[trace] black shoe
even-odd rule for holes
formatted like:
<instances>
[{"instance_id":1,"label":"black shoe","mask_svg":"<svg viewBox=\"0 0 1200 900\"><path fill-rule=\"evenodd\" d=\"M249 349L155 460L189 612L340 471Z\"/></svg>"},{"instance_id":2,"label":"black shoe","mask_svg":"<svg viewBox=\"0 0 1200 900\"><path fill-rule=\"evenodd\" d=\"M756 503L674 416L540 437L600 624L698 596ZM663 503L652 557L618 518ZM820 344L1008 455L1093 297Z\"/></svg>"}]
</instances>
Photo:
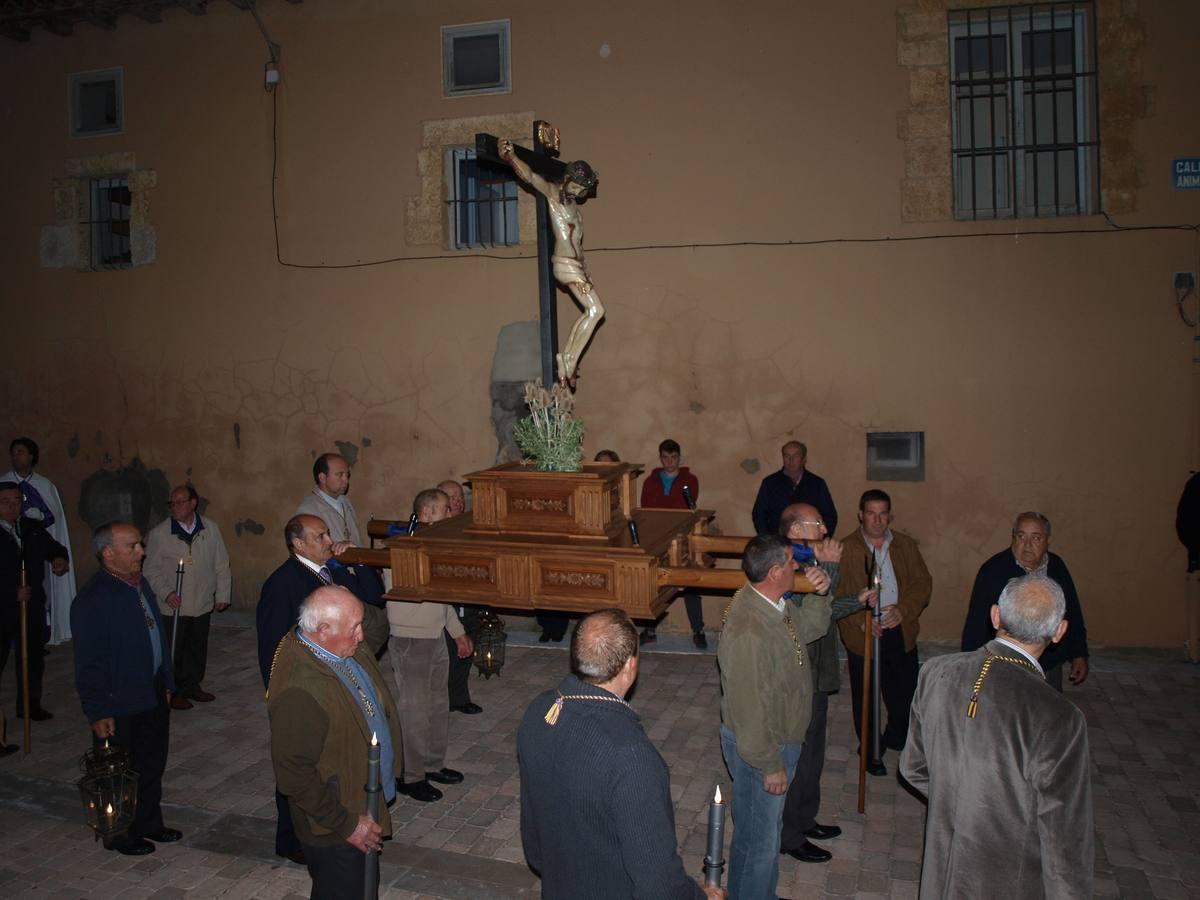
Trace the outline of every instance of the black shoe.
<instances>
[{"instance_id":1,"label":"black shoe","mask_svg":"<svg viewBox=\"0 0 1200 900\"><path fill-rule=\"evenodd\" d=\"M804 835L808 838L819 840L830 840L838 837L842 834L842 830L839 826L833 825L822 825L818 823L808 830L804 831Z\"/></svg>"},{"instance_id":2,"label":"black shoe","mask_svg":"<svg viewBox=\"0 0 1200 900\"><path fill-rule=\"evenodd\" d=\"M798 849L780 851L782 854L789 856L799 861L809 863L818 863L827 862L833 857L829 851L817 846L806 840Z\"/></svg>"},{"instance_id":3,"label":"black shoe","mask_svg":"<svg viewBox=\"0 0 1200 900\"><path fill-rule=\"evenodd\" d=\"M114 850L124 855L137 856L147 855L155 852L155 846L150 841L143 839L127 839L118 843L114 843L109 849Z\"/></svg>"},{"instance_id":4,"label":"black shoe","mask_svg":"<svg viewBox=\"0 0 1200 900\"><path fill-rule=\"evenodd\" d=\"M41 707L35 707L32 712L30 717L32 721L45 721L53 718L53 714ZM17 718L23 718L24 714L23 710L17 710Z\"/></svg>"},{"instance_id":5,"label":"black shoe","mask_svg":"<svg viewBox=\"0 0 1200 900\"><path fill-rule=\"evenodd\" d=\"M644 646L645 645L656 642L656 633L654 629L647 628L639 635L639 644Z\"/></svg>"},{"instance_id":6,"label":"black shoe","mask_svg":"<svg viewBox=\"0 0 1200 900\"><path fill-rule=\"evenodd\" d=\"M444 767L435 772L426 772L425 777L426 781L449 785L462 783L464 779L464 775L457 771Z\"/></svg>"},{"instance_id":7,"label":"black shoe","mask_svg":"<svg viewBox=\"0 0 1200 900\"><path fill-rule=\"evenodd\" d=\"M450 711L471 715L482 713L482 707L472 702L467 702L465 704L450 706Z\"/></svg>"},{"instance_id":8,"label":"black shoe","mask_svg":"<svg viewBox=\"0 0 1200 900\"><path fill-rule=\"evenodd\" d=\"M706 649L708 646L706 635L704 631L700 630L693 633L693 643L697 648Z\"/></svg>"},{"instance_id":9,"label":"black shoe","mask_svg":"<svg viewBox=\"0 0 1200 900\"><path fill-rule=\"evenodd\" d=\"M20 749L18 745L14 744L5 745L0 743L0 758L10 755L17 752Z\"/></svg>"},{"instance_id":10,"label":"black shoe","mask_svg":"<svg viewBox=\"0 0 1200 900\"><path fill-rule=\"evenodd\" d=\"M888 771L882 760L872 760L868 759L866 767L867 773L873 776L886 776Z\"/></svg>"},{"instance_id":11,"label":"black shoe","mask_svg":"<svg viewBox=\"0 0 1200 900\"><path fill-rule=\"evenodd\" d=\"M425 780L409 783L404 783L397 780L396 788L399 793L418 801L427 803L436 801L441 799L443 795L441 791L435 788Z\"/></svg>"},{"instance_id":12,"label":"black shoe","mask_svg":"<svg viewBox=\"0 0 1200 900\"><path fill-rule=\"evenodd\" d=\"M146 838L156 843L172 843L181 840L183 836L182 831L164 826L156 833L146 835Z\"/></svg>"}]
</instances>

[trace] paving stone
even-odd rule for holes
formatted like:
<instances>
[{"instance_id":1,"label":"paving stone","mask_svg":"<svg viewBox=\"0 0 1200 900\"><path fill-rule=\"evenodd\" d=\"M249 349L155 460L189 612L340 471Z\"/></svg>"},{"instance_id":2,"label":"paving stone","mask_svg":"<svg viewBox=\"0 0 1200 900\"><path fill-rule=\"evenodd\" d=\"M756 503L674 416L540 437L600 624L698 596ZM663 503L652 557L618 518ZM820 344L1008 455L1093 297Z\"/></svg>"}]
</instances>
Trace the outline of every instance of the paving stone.
<instances>
[{"instance_id":1,"label":"paving stone","mask_svg":"<svg viewBox=\"0 0 1200 900\"><path fill-rule=\"evenodd\" d=\"M0 765L0 895L6 897L253 898L272 900L308 894L307 871L273 857L274 800L264 700L255 665L255 641L250 616L228 616L213 628L207 683L219 700L172 716L171 748L164 793L166 821L185 830L185 839L143 860L106 852L83 825L74 784L85 745L76 715L35 724L35 754L8 758ZM1196 694L1200 672L1162 651L1096 650L1091 673L1086 685L1066 691L1087 717L1091 739L1097 836L1096 896L1200 896L1200 777L1200 711L1177 698ZM528 699L560 680L568 665L565 649L513 646L502 679L471 679L473 698L485 708L480 716L450 716L448 763L468 776L462 785L447 787L443 801L423 806L401 798L392 811L394 837L383 858L387 899L537 897L537 881L524 864L519 831L519 774L514 750L516 730ZM781 857L781 896L917 897L925 807L896 783L894 753L884 758L892 776L868 779L867 815L857 814L857 739L850 720L849 695L832 696L821 820L840 824L845 834L828 845L834 861L816 866ZM678 842L689 870L697 870L706 842L706 808L714 784L729 788L718 741L719 677L711 655L647 651L642 655L642 676L631 700L671 769ZM45 693L50 708L76 708L70 644L48 656ZM925 658L947 649L921 645Z\"/></svg>"}]
</instances>

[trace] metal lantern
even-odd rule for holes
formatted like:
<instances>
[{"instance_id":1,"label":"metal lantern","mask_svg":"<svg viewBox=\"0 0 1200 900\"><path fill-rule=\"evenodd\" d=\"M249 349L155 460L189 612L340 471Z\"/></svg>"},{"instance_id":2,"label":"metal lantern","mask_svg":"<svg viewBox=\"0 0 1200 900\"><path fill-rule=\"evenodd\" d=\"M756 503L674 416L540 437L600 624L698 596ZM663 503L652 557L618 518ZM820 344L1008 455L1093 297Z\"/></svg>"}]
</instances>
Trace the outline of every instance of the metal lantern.
<instances>
[{"instance_id":1,"label":"metal lantern","mask_svg":"<svg viewBox=\"0 0 1200 900\"><path fill-rule=\"evenodd\" d=\"M489 678L494 674L498 676L505 660L506 634L503 620L489 610L483 610L479 616L478 633L474 642L474 663L481 676Z\"/></svg>"},{"instance_id":2,"label":"metal lantern","mask_svg":"<svg viewBox=\"0 0 1200 900\"><path fill-rule=\"evenodd\" d=\"M79 763L83 776L77 783L86 821L95 833L96 839L109 838L128 829L134 818L136 809L138 774L129 768L127 754L119 747L111 746L107 739L102 746L96 747L84 754Z\"/></svg>"}]
</instances>

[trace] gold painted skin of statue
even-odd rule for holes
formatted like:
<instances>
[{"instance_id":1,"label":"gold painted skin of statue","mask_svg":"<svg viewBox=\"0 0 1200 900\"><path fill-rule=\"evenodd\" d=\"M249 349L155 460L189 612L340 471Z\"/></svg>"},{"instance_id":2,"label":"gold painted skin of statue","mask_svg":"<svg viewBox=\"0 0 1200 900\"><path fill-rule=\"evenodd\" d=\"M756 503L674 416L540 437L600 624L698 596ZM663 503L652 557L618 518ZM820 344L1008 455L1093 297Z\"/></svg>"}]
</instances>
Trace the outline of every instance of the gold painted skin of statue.
<instances>
[{"instance_id":1,"label":"gold painted skin of statue","mask_svg":"<svg viewBox=\"0 0 1200 900\"><path fill-rule=\"evenodd\" d=\"M500 157L509 163L517 177L546 198L555 238L554 251L551 260L554 277L569 292L584 311L573 327L562 351L556 355L559 382L572 383L579 358L604 314L604 309L591 281L584 262L583 245L583 223L577 201L590 192L591 188L574 180L568 170L561 182L551 183L533 171L512 152L513 144L508 140L499 140L498 147Z\"/></svg>"}]
</instances>

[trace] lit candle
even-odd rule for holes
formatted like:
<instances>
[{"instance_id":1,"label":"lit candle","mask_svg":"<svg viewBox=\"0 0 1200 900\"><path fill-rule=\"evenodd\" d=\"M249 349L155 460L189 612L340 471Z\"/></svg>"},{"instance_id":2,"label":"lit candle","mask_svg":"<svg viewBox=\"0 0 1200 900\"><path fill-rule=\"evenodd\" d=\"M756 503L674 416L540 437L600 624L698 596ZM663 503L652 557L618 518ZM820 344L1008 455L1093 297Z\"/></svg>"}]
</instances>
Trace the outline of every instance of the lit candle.
<instances>
[{"instance_id":1,"label":"lit candle","mask_svg":"<svg viewBox=\"0 0 1200 900\"><path fill-rule=\"evenodd\" d=\"M724 868L723 849L725 821L725 805L718 785L715 791L712 804L710 805L708 821L708 840L706 856L704 860L705 884L711 886L719 886Z\"/></svg>"},{"instance_id":2,"label":"lit candle","mask_svg":"<svg viewBox=\"0 0 1200 900\"><path fill-rule=\"evenodd\" d=\"M377 738L377 734L373 732L368 752L368 764L367 783L365 789L367 797L367 814L374 821L378 822L380 814L381 777L380 768L381 748ZM375 900L378 896L379 868L379 854L372 849L365 854L365 870L364 897L370 900Z\"/></svg>"},{"instance_id":3,"label":"lit candle","mask_svg":"<svg viewBox=\"0 0 1200 900\"><path fill-rule=\"evenodd\" d=\"M111 802L106 805L104 820L104 828L105 832L111 832L113 826L114 816L114 809Z\"/></svg>"}]
</instances>

